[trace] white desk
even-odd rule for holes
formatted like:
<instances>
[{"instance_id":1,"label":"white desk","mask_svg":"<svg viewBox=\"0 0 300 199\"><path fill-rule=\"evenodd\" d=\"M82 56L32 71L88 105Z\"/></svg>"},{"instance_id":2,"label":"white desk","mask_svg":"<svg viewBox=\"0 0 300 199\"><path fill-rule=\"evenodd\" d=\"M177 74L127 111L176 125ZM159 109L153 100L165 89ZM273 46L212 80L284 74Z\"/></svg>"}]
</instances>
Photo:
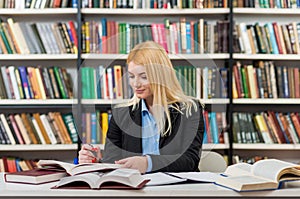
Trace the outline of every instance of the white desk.
<instances>
[{"instance_id":1,"label":"white desk","mask_svg":"<svg viewBox=\"0 0 300 199\"><path fill-rule=\"evenodd\" d=\"M160 186L149 186L139 190L91 190L57 189L49 189L56 184L56 182L40 185L28 185L13 183L4 183L3 179L3 175L1 175L0 190L0 198L12 197L15 198L76 198L118 198L122 197L129 198L138 197L136 198L149 197L167 197L186 198L191 197L195 198L220 197L244 197L248 196L255 197L300 197L300 182L287 183L286 188L272 191L266 191L248 192L240 193L209 183L201 183L183 184Z\"/></svg>"}]
</instances>

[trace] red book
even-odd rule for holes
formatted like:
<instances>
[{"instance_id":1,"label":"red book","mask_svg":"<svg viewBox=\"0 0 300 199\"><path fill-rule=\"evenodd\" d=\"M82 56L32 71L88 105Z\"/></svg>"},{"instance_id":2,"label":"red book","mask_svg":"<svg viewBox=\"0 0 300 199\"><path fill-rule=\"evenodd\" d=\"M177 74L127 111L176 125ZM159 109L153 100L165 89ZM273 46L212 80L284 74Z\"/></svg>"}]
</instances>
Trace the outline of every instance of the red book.
<instances>
[{"instance_id":1,"label":"red book","mask_svg":"<svg viewBox=\"0 0 300 199\"><path fill-rule=\"evenodd\" d=\"M293 68L294 72L294 76L295 84L294 82L295 86L295 98L300 98L300 89L299 74L299 69L297 68Z\"/></svg>"},{"instance_id":2,"label":"red book","mask_svg":"<svg viewBox=\"0 0 300 199\"><path fill-rule=\"evenodd\" d=\"M36 184L40 184L45 183L56 181L60 179L65 176L66 176L66 172L62 171L57 171L41 169L32 169L34 170L20 171L21 172L6 173L4 174L4 178L5 182L14 183Z\"/></svg>"},{"instance_id":3,"label":"red book","mask_svg":"<svg viewBox=\"0 0 300 199\"><path fill-rule=\"evenodd\" d=\"M69 21L68 23L71 31L72 36L74 40L75 45L78 47L78 43L76 29L73 21Z\"/></svg>"},{"instance_id":4,"label":"red book","mask_svg":"<svg viewBox=\"0 0 300 199\"><path fill-rule=\"evenodd\" d=\"M278 46L279 54L284 54L283 52L283 48L281 44L279 33L279 28L277 22L273 22L275 23L272 23L275 35L276 42Z\"/></svg>"},{"instance_id":5,"label":"red book","mask_svg":"<svg viewBox=\"0 0 300 199\"><path fill-rule=\"evenodd\" d=\"M212 140L210 127L209 122L208 111L204 111L203 116L204 114L205 127L207 135L207 143L212 143Z\"/></svg>"}]
</instances>

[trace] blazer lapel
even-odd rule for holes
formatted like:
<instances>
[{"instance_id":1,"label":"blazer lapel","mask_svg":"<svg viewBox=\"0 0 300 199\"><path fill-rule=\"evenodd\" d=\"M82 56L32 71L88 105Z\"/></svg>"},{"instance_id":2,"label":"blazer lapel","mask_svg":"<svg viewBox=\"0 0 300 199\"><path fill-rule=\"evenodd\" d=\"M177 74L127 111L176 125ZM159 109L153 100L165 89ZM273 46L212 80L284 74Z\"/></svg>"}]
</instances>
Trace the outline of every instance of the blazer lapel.
<instances>
[{"instance_id":1,"label":"blazer lapel","mask_svg":"<svg viewBox=\"0 0 300 199\"><path fill-rule=\"evenodd\" d=\"M130 129L130 137L128 141L131 142L128 146L129 146L129 151L135 152L138 153L142 153L142 127L141 112L141 108L139 104L139 107L136 109L132 111L132 107L129 107L130 111L131 121L128 121L130 125L130 123L134 123Z\"/></svg>"}]
</instances>

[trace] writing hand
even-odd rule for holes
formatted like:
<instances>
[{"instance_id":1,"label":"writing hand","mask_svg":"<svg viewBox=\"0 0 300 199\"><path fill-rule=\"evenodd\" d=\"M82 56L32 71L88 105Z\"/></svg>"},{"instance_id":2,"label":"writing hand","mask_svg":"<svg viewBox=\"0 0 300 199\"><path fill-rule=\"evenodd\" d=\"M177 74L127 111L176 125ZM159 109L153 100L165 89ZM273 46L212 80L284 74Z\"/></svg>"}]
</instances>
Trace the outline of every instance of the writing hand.
<instances>
[{"instance_id":1,"label":"writing hand","mask_svg":"<svg viewBox=\"0 0 300 199\"><path fill-rule=\"evenodd\" d=\"M114 162L117 164L121 164L123 168L127 168L136 169L140 171L140 173L145 173L147 171L148 165L147 157L145 156L135 156L131 157L125 158Z\"/></svg>"},{"instance_id":2,"label":"writing hand","mask_svg":"<svg viewBox=\"0 0 300 199\"><path fill-rule=\"evenodd\" d=\"M93 146L89 144L84 144L79 152L79 156L78 159L79 163L91 163L100 162L98 161L102 159L102 156L100 148L96 146L96 147Z\"/></svg>"}]
</instances>

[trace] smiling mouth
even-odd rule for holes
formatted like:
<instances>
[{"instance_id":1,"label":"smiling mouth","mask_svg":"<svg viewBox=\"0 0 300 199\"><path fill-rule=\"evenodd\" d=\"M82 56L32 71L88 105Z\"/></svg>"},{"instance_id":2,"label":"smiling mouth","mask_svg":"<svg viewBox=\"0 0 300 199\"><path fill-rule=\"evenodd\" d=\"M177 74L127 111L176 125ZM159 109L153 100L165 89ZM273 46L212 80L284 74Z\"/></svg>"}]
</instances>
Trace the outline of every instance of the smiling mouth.
<instances>
[{"instance_id":1,"label":"smiling mouth","mask_svg":"<svg viewBox=\"0 0 300 199\"><path fill-rule=\"evenodd\" d=\"M141 93L145 90L135 90L136 93Z\"/></svg>"}]
</instances>

